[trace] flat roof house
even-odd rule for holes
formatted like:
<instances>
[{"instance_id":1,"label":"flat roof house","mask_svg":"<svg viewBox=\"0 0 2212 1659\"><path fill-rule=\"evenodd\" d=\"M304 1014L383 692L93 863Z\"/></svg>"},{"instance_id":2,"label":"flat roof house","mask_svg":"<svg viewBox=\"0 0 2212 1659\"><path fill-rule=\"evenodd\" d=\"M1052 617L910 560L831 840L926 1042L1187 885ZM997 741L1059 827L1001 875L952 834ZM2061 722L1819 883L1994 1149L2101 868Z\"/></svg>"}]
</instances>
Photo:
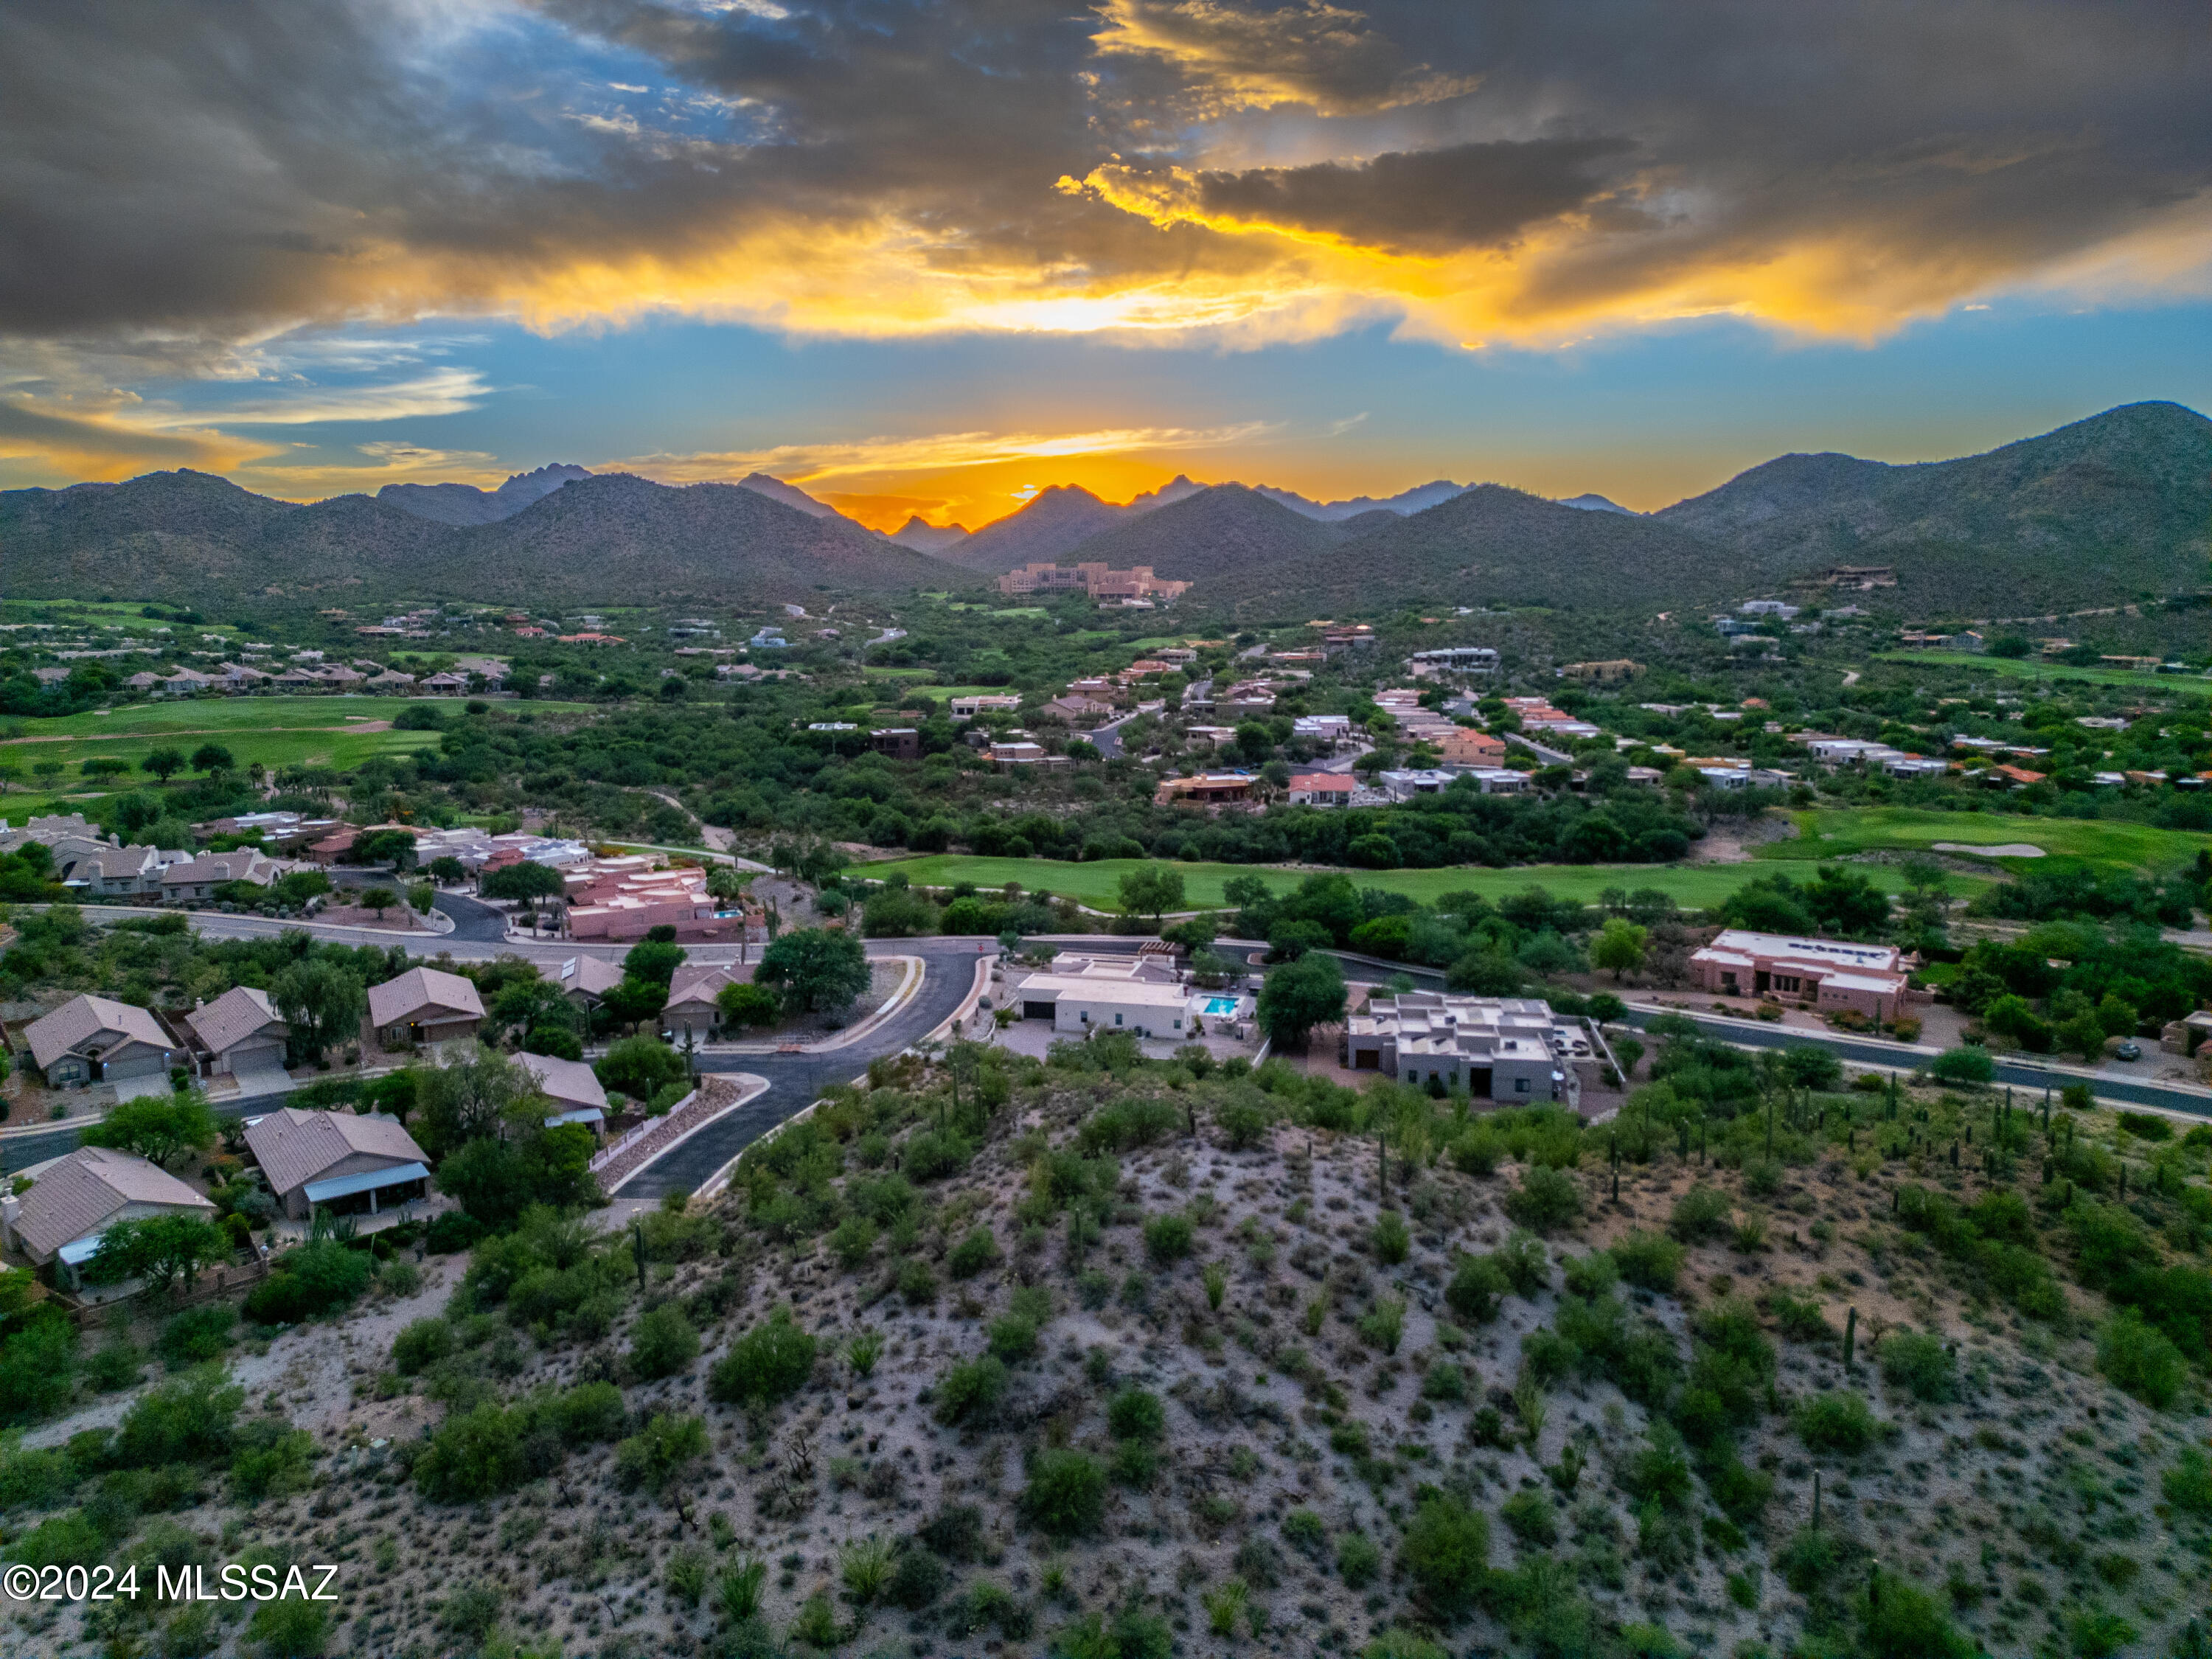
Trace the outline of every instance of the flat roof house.
<instances>
[{"instance_id":1,"label":"flat roof house","mask_svg":"<svg viewBox=\"0 0 2212 1659\"><path fill-rule=\"evenodd\" d=\"M288 1048L289 1025L275 1010L265 991L237 986L183 1016L203 1075L258 1076L281 1084Z\"/></svg>"},{"instance_id":2,"label":"flat roof house","mask_svg":"<svg viewBox=\"0 0 2212 1659\"><path fill-rule=\"evenodd\" d=\"M369 989L363 1030L385 1048L474 1037L485 1012L475 986L463 976L419 966Z\"/></svg>"},{"instance_id":3,"label":"flat roof house","mask_svg":"<svg viewBox=\"0 0 2212 1659\"><path fill-rule=\"evenodd\" d=\"M1517 1104L1578 1097L1568 1074L1571 1061L1596 1058L1584 1034L1559 1025L1549 1006L1537 1000L1477 998L1431 991L1370 997L1363 1010L1348 1017L1340 1042L1340 1061L1351 1071L1379 1071L1404 1083Z\"/></svg>"},{"instance_id":4,"label":"flat roof house","mask_svg":"<svg viewBox=\"0 0 2212 1659\"><path fill-rule=\"evenodd\" d=\"M1258 780L1252 775L1242 772L1208 773L1164 781L1155 790L1154 805L1188 804L1209 805L1249 801Z\"/></svg>"},{"instance_id":5,"label":"flat roof house","mask_svg":"<svg viewBox=\"0 0 2212 1659\"><path fill-rule=\"evenodd\" d=\"M1193 1032L1194 996L1170 965L1152 958L1097 959L1062 955L1045 971L1027 976L1014 991L1015 1005L1023 1018L1050 1018L1056 1031L1084 1036L1093 1030L1127 1030L1141 1037L1181 1038Z\"/></svg>"},{"instance_id":6,"label":"flat roof house","mask_svg":"<svg viewBox=\"0 0 2212 1659\"><path fill-rule=\"evenodd\" d=\"M424 1196L428 1177L426 1156L397 1119L386 1115L304 1110L287 1107L249 1123L244 1138L288 1217L305 1220L317 1206L329 1206L335 1212L378 1212L381 1206Z\"/></svg>"},{"instance_id":7,"label":"flat roof house","mask_svg":"<svg viewBox=\"0 0 2212 1659\"><path fill-rule=\"evenodd\" d=\"M36 1066L49 1088L80 1087L98 1081L164 1078L181 1057L171 1036L149 1010L104 998L81 994L25 1028L24 1036Z\"/></svg>"},{"instance_id":8,"label":"flat roof house","mask_svg":"<svg viewBox=\"0 0 2212 1659\"><path fill-rule=\"evenodd\" d=\"M38 1267L53 1263L71 1285L78 1283L77 1269L95 1253L101 1237L118 1222L171 1214L192 1214L211 1218L216 1207L209 1198L141 1156L117 1150L87 1146L80 1148L37 1170L30 1189L4 1205L9 1231L16 1248Z\"/></svg>"},{"instance_id":9,"label":"flat roof house","mask_svg":"<svg viewBox=\"0 0 2212 1659\"><path fill-rule=\"evenodd\" d=\"M592 1068L586 1063L525 1052L514 1056L515 1065L532 1076L552 1108L544 1120L547 1127L578 1122L600 1133L609 1101Z\"/></svg>"},{"instance_id":10,"label":"flat roof house","mask_svg":"<svg viewBox=\"0 0 2212 1659\"><path fill-rule=\"evenodd\" d=\"M1907 994L1907 977L1900 966L1901 954L1896 946L1820 939L1802 939L1729 928L1688 958L1693 982L1716 994L1793 1000L1823 1012L1854 1011L1878 1021L1894 1018Z\"/></svg>"}]
</instances>

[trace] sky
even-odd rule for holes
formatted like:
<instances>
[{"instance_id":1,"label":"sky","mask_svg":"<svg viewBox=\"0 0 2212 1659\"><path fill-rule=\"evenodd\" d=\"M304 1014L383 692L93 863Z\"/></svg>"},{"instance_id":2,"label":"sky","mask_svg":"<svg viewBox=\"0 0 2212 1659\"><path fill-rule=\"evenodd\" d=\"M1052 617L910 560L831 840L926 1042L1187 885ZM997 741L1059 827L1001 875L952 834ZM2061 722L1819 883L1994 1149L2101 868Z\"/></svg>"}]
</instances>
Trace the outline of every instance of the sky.
<instances>
[{"instance_id":1,"label":"sky","mask_svg":"<svg viewBox=\"0 0 2212 1659\"><path fill-rule=\"evenodd\" d=\"M871 524L989 522L1054 483L1121 500L1182 473L1343 498L1451 478L1659 507L1787 449L1834 449L1895 462L1970 453L2124 403L2162 398L2212 411L2212 36L2194 3L1738 0L40 0L0 8L0 489L197 467L292 500L443 478L485 485L553 460L685 483L772 473Z\"/></svg>"}]
</instances>

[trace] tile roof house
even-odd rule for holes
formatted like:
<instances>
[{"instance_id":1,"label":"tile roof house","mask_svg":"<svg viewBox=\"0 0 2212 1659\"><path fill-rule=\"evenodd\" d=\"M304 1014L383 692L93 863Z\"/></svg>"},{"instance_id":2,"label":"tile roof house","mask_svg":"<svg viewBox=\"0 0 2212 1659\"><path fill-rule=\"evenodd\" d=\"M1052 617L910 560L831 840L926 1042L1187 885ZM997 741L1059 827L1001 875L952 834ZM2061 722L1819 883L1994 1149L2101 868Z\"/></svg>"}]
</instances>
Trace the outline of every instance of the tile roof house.
<instances>
[{"instance_id":1,"label":"tile roof house","mask_svg":"<svg viewBox=\"0 0 2212 1659\"><path fill-rule=\"evenodd\" d=\"M27 1026L23 1034L36 1066L50 1088L82 1086L95 1081L164 1077L179 1057L174 1041L152 1013L144 1009L107 999L80 994Z\"/></svg>"},{"instance_id":2,"label":"tile roof house","mask_svg":"<svg viewBox=\"0 0 2212 1659\"><path fill-rule=\"evenodd\" d=\"M215 889L231 881L245 881L267 885L289 871L285 862L270 858L255 848L241 848L229 852L206 854L165 866L161 872L161 889L165 900L203 899L213 896Z\"/></svg>"},{"instance_id":3,"label":"tile roof house","mask_svg":"<svg viewBox=\"0 0 2212 1659\"><path fill-rule=\"evenodd\" d=\"M484 1012L476 986L463 976L419 966L368 990L363 1033L386 1048L474 1037Z\"/></svg>"},{"instance_id":4,"label":"tile roof house","mask_svg":"<svg viewBox=\"0 0 2212 1659\"><path fill-rule=\"evenodd\" d=\"M171 865L187 861L189 855L180 851L164 852L146 844L120 845L112 838L68 836L47 842L56 877L89 896L159 896L165 869Z\"/></svg>"},{"instance_id":5,"label":"tile roof house","mask_svg":"<svg viewBox=\"0 0 2212 1659\"><path fill-rule=\"evenodd\" d=\"M286 1057L289 1025L275 1010L264 991L249 987L236 987L183 1016L204 1074L233 1076L282 1070Z\"/></svg>"},{"instance_id":6,"label":"tile roof house","mask_svg":"<svg viewBox=\"0 0 2212 1659\"><path fill-rule=\"evenodd\" d=\"M689 1034L695 1041L704 1041L721 1020L716 999L723 986L746 981L750 976L718 967L680 967L672 978L668 1001L660 1017L661 1027L678 1042Z\"/></svg>"},{"instance_id":7,"label":"tile roof house","mask_svg":"<svg viewBox=\"0 0 2212 1659\"><path fill-rule=\"evenodd\" d=\"M584 954L562 962L550 977L570 1003L585 1012L596 1008L607 992L622 982L625 975L620 963Z\"/></svg>"},{"instance_id":8,"label":"tile roof house","mask_svg":"<svg viewBox=\"0 0 2212 1659\"><path fill-rule=\"evenodd\" d=\"M118 1221L170 1214L195 1214L211 1218L216 1207L209 1198L141 1156L112 1149L84 1146L40 1168L30 1189L8 1205L8 1230L15 1246L37 1266L60 1261L74 1280L76 1268L95 1252L100 1237Z\"/></svg>"},{"instance_id":9,"label":"tile roof house","mask_svg":"<svg viewBox=\"0 0 2212 1659\"><path fill-rule=\"evenodd\" d=\"M608 1104L606 1093L589 1064L525 1052L514 1056L515 1065L533 1078L552 1107L545 1120L548 1127L566 1123L582 1123L598 1131L605 1118Z\"/></svg>"},{"instance_id":10,"label":"tile roof house","mask_svg":"<svg viewBox=\"0 0 2212 1659\"><path fill-rule=\"evenodd\" d=\"M427 1157L398 1120L386 1115L304 1110L287 1107L252 1121L244 1138L287 1215L295 1220L307 1218L315 1206L325 1204L338 1211L363 1208L374 1214L382 1203L422 1197L427 1190Z\"/></svg>"},{"instance_id":11,"label":"tile roof house","mask_svg":"<svg viewBox=\"0 0 2212 1659\"><path fill-rule=\"evenodd\" d=\"M1347 806L1358 785L1353 778L1346 774L1312 773L1291 776L1286 786L1286 797L1289 804L1322 806Z\"/></svg>"}]
</instances>

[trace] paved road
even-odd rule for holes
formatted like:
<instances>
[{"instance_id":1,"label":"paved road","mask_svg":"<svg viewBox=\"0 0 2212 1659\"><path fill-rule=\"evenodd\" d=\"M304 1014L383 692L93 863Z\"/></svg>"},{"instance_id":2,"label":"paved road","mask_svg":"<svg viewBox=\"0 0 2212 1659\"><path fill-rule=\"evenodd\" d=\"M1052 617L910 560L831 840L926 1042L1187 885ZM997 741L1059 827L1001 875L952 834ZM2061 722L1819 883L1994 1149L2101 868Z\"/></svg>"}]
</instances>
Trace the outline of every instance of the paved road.
<instances>
[{"instance_id":1,"label":"paved road","mask_svg":"<svg viewBox=\"0 0 2212 1659\"><path fill-rule=\"evenodd\" d=\"M769 1089L648 1164L620 1189L625 1201L695 1190L751 1143L818 1097L820 1089L863 1074L871 1060L894 1054L921 1039L951 1016L973 987L974 964L980 953L996 956L995 944L969 939L886 941L897 953L921 956L927 969L921 990L897 1015L850 1047L820 1054L710 1054L699 1057L702 1071L752 1073L768 1079Z\"/></svg>"},{"instance_id":2,"label":"paved road","mask_svg":"<svg viewBox=\"0 0 2212 1659\"><path fill-rule=\"evenodd\" d=\"M1753 1048L1777 1048L1808 1042L1829 1048L1844 1060L1874 1068L1908 1073L1925 1066L1940 1051L1866 1038L1704 1016L1686 1010L1640 1007L1630 1010L1626 1022L1642 1028L1663 1013L1684 1013L1703 1030L1734 1045ZM2088 1084L2100 1100L2154 1107L2199 1117L2212 1117L2212 1091L2190 1086L2033 1063L2018 1059L1999 1059L1995 1066L1996 1083L2038 1091L2079 1082Z\"/></svg>"}]
</instances>

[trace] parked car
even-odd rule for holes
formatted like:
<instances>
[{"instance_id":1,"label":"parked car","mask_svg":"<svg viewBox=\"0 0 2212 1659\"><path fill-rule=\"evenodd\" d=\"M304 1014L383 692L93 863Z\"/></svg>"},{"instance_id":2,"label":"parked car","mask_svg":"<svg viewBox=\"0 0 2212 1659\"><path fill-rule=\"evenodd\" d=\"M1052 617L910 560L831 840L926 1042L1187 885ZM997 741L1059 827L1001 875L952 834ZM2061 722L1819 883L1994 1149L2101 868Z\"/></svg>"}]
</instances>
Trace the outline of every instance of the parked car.
<instances>
[{"instance_id":1,"label":"parked car","mask_svg":"<svg viewBox=\"0 0 2212 1659\"><path fill-rule=\"evenodd\" d=\"M2119 1043L2113 1051L2116 1057L2122 1061L2136 1061L2142 1057L2142 1050L2139 1043L2132 1040L2127 1040Z\"/></svg>"}]
</instances>

